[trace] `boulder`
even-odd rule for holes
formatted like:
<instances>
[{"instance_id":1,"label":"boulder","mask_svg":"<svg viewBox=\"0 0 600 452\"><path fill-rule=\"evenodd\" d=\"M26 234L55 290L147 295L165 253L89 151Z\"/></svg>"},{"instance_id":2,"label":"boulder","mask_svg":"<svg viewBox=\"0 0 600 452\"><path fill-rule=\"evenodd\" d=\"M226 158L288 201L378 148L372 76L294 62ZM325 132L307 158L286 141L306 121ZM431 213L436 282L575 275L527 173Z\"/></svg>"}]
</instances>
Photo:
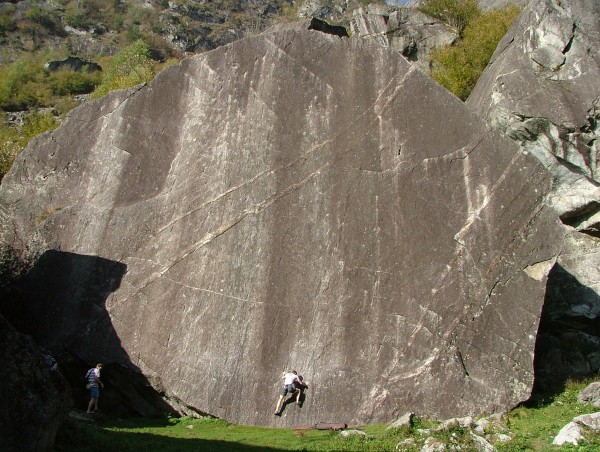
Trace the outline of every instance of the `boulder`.
<instances>
[{"instance_id":1,"label":"boulder","mask_svg":"<svg viewBox=\"0 0 600 452\"><path fill-rule=\"evenodd\" d=\"M409 412L407 413L406 413L395 421L391 423L390 424L386 429L387 430L403 427L411 427L413 426L413 422L414 414Z\"/></svg>"},{"instance_id":2,"label":"boulder","mask_svg":"<svg viewBox=\"0 0 600 452\"><path fill-rule=\"evenodd\" d=\"M589 403L595 406L600 408L600 382L594 382L589 385L583 390L579 393L578 398L579 403Z\"/></svg>"},{"instance_id":3,"label":"boulder","mask_svg":"<svg viewBox=\"0 0 600 452\"><path fill-rule=\"evenodd\" d=\"M16 331L3 316L0 316L0 397L3 405L0 416L0 450L8 452L34 451L36 452L52 450L58 429L66 417L72 404L69 386L62 374L56 361L48 351L39 348L31 338Z\"/></svg>"},{"instance_id":4,"label":"boulder","mask_svg":"<svg viewBox=\"0 0 600 452\"><path fill-rule=\"evenodd\" d=\"M76 72L85 72L90 73L100 71L102 71L102 67L97 63L78 57L70 56L62 60L53 60L46 63L45 67L51 72L55 72L61 70L68 70Z\"/></svg>"},{"instance_id":5,"label":"boulder","mask_svg":"<svg viewBox=\"0 0 600 452\"><path fill-rule=\"evenodd\" d=\"M600 64L600 52L597 45L600 38L600 4L592 0L576 0L569 2L558 2L551 0L533 0L517 19L494 53L488 67L482 75L467 102L472 109L486 118L491 124L517 141L525 148L537 154L542 153L538 148L543 147L557 159L595 180L598 162L596 136L597 138L598 101L600 94L600 79L597 74Z\"/></svg>"},{"instance_id":6,"label":"boulder","mask_svg":"<svg viewBox=\"0 0 600 452\"><path fill-rule=\"evenodd\" d=\"M470 432L470 436L473 441L475 447L478 452L495 452L497 449L484 438L483 437L473 433L474 432Z\"/></svg>"},{"instance_id":7,"label":"boulder","mask_svg":"<svg viewBox=\"0 0 600 452\"><path fill-rule=\"evenodd\" d=\"M437 439L432 437L428 437L424 442L422 449L421 447L421 452L442 452L447 450L446 444L441 441Z\"/></svg>"},{"instance_id":8,"label":"boulder","mask_svg":"<svg viewBox=\"0 0 600 452\"><path fill-rule=\"evenodd\" d=\"M304 23L282 26L186 60L162 72L152 83L112 94L73 110L59 128L32 141L2 182L0 200L7 240L17 245L38 237L53 253L61 253L60 265L45 265L56 281L23 286L28 321L37 340L54 350L67 348L85 361L98 361L139 371L156 390L195 409L239 424L302 425L333 417L348 423L384 422L408 411L444 418L507 410L530 397L533 381L533 353L548 273L560 250L562 229L555 212L544 203L552 182L546 169L512 142L489 130L484 122L395 51L357 39L313 31ZM273 417L282 370L295 368L311 382L303 407L288 406L281 417ZM44 290L48 309L41 309L34 290Z\"/></svg>"},{"instance_id":9,"label":"boulder","mask_svg":"<svg viewBox=\"0 0 600 452\"><path fill-rule=\"evenodd\" d=\"M354 429L350 429L352 430L345 430L340 432L340 436L345 438L352 437L366 437L366 433L362 431Z\"/></svg>"},{"instance_id":10,"label":"boulder","mask_svg":"<svg viewBox=\"0 0 600 452\"><path fill-rule=\"evenodd\" d=\"M574 418L573 421L563 427L553 441L553 445L560 446L567 444L572 444L576 446L578 445L580 441L585 440L585 435L584 437L585 430L590 430L593 432L600 432L600 412L596 413L581 415Z\"/></svg>"},{"instance_id":11,"label":"boulder","mask_svg":"<svg viewBox=\"0 0 600 452\"><path fill-rule=\"evenodd\" d=\"M429 16L412 7L388 7L378 4L370 4L367 9L361 8L354 11L350 25L352 33L383 46L388 46L399 52L418 68L426 73L430 72L429 63L431 52L434 48L450 44L458 38L458 34L440 21Z\"/></svg>"},{"instance_id":12,"label":"boulder","mask_svg":"<svg viewBox=\"0 0 600 452\"><path fill-rule=\"evenodd\" d=\"M465 429L469 429L473 427L474 423L474 419L469 416L459 418L453 418L445 420L436 427L436 431L442 431L449 430L456 427L460 427Z\"/></svg>"},{"instance_id":13,"label":"boulder","mask_svg":"<svg viewBox=\"0 0 600 452\"><path fill-rule=\"evenodd\" d=\"M467 101L467 105L487 120L491 126L516 141L523 151L536 156L553 174L554 186L548 197L548 202L558 213L565 227L563 250L549 280L536 355L536 366L540 382L594 374L600 370L600 338L598 325L600 321L600 260L600 179L598 175L598 121L600 117L600 3L589 0L562 2L547 0L533 0L522 12L496 50L490 63Z\"/></svg>"}]
</instances>

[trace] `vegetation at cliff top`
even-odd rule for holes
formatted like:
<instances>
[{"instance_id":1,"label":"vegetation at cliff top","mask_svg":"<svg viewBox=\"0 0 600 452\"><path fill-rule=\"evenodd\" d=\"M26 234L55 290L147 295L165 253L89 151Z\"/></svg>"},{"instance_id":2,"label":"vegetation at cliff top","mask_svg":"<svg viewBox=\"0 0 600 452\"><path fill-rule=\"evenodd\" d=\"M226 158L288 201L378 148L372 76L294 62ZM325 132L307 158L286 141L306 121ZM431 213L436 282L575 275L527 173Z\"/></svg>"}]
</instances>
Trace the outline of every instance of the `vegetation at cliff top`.
<instances>
[{"instance_id":1,"label":"vegetation at cliff top","mask_svg":"<svg viewBox=\"0 0 600 452\"><path fill-rule=\"evenodd\" d=\"M419 5L419 9L426 14L439 20L456 29L461 36L466 26L476 17L482 13L481 9L477 0L420 0Z\"/></svg>"},{"instance_id":2,"label":"vegetation at cliff top","mask_svg":"<svg viewBox=\"0 0 600 452\"><path fill-rule=\"evenodd\" d=\"M382 424L359 427L349 426L365 432L365 436L342 437L338 432L310 430L295 430L288 428L270 428L233 425L221 420L208 418L198 419L187 418L149 419L113 419L108 416L90 423L70 419L59 433L55 447L55 451L70 451L141 450L166 452L187 450L202 451L267 451L301 450L306 451L420 451L426 438L431 436L448 445L462 445L462 450L476 450L469 430L457 427L441 432L435 432L436 423L417 418L412 428L405 427L389 430ZM561 428L576 416L597 411L592 405L585 405L577 402L577 394L592 381L569 382L561 393L546 397L515 409L503 419L513 440L506 442L498 442L493 445L501 452L528 451L567 451L590 452L600 450L600 435L587 433L587 439L578 446L553 447L552 441ZM397 450L397 445L406 440L414 442L404 444ZM425 433L422 429L431 429Z\"/></svg>"},{"instance_id":3,"label":"vegetation at cliff top","mask_svg":"<svg viewBox=\"0 0 600 452\"><path fill-rule=\"evenodd\" d=\"M496 10L471 12L462 16L460 20L467 18L460 25L461 38L457 43L436 49L432 53L430 61L432 67L431 76L439 83L462 100L466 100L486 67L500 41L521 11L515 4L509 4ZM446 2L451 2L456 0L442 0Z\"/></svg>"}]
</instances>

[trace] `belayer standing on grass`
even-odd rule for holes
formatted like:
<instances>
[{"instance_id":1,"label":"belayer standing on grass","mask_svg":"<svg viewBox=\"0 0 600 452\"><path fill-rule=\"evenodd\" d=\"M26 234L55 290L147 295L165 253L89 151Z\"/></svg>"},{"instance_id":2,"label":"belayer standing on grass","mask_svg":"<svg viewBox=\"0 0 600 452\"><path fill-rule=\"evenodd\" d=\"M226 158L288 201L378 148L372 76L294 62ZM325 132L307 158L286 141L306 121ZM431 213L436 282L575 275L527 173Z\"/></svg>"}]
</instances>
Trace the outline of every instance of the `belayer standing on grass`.
<instances>
[{"instance_id":1,"label":"belayer standing on grass","mask_svg":"<svg viewBox=\"0 0 600 452\"><path fill-rule=\"evenodd\" d=\"M292 372L283 372L282 376L284 383L276 408L275 415L280 415L282 410L283 406L284 399L287 394L296 394L297 396L296 402L299 404L300 402L300 389L297 388L294 383L301 383L297 375L297 371L293 370Z\"/></svg>"},{"instance_id":2,"label":"belayer standing on grass","mask_svg":"<svg viewBox=\"0 0 600 452\"><path fill-rule=\"evenodd\" d=\"M86 374L87 382L88 382L86 386L90 391L91 398L87 409L87 413L90 414L94 412L98 412L98 401L100 392L99 387L105 388L100 378L100 372L103 367L103 363L98 363L95 368L90 368Z\"/></svg>"}]
</instances>

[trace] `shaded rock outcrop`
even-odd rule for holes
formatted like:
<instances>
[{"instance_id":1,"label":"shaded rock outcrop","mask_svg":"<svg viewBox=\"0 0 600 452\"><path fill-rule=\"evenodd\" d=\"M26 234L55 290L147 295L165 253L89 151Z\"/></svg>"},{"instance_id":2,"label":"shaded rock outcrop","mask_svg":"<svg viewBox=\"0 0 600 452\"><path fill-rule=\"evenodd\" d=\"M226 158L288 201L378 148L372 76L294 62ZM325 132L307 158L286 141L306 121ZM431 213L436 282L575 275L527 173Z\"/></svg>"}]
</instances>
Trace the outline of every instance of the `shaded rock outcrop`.
<instances>
[{"instance_id":1,"label":"shaded rock outcrop","mask_svg":"<svg viewBox=\"0 0 600 452\"><path fill-rule=\"evenodd\" d=\"M52 448L57 431L64 420L72 404L69 386L63 376L55 359L46 351L39 348L31 338L18 332L8 323L4 317L0 316L0 398L3 402L0 417L0 450L8 452L25 451L48 451Z\"/></svg>"},{"instance_id":2,"label":"shaded rock outcrop","mask_svg":"<svg viewBox=\"0 0 600 452\"><path fill-rule=\"evenodd\" d=\"M439 21L412 7L389 7L378 4L370 4L366 9L360 8L354 11L350 26L352 33L365 39L372 40L383 46L388 46L399 52L420 69L426 73L430 72L429 63L431 52L433 48L451 44L458 38L458 33Z\"/></svg>"},{"instance_id":3,"label":"shaded rock outcrop","mask_svg":"<svg viewBox=\"0 0 600 452\"><path fill-rule=\"evenodd\" d=\"M341 23L349 19L352 15L352 11L360 7L361 6L361 2L357 0L346 0L342 1L336 0L304 0L299 3L297 14L299 18L305 19L314 17L335 23Z\"/></svg>"},{"instance_id":4,"label":"shaded rock outcrop","mask_svg":"<svg viewBox=\"0 0 600 452\"><path fill-rule=\"evenodd\" d=\"M593 374L600 370L600 276L598 272L600 244L600 179L598 175L598 131L600 88L600 3L587 0L564 2L552 0L537 0L531 2L515 22L496 50L489 65L468 100L467 105L486 118L492 126L516 141L524 151L536 156L554 175L554 187L547 201L558 211L568 233L558 267L553 271L545 304L537 362L540 378L561 379Z\"/></svg>"},{"instance_id":5,"label":"shaded rock outcrop","mask_svg":"<svg viewBox=\"0 0 600 452\"><path fill-rule=\"evenodd\" d=\"M89 73L93 72L102 71L102 67L98 64L94 62L84 59L77 57L70 56L62 60L53 60L48 62L45 66L49 71L53 72L61 70L69 70L77 72L85 72Z\"/></svg>"},{"instance_id":6,"label":"shaded rock outcrop","mask_svg":"<svg viewBox=\"0 0 600 452\"><path fill-rule=\"evenodd\" d=\"M235 422L272 425L297 425L329 420L360 423L389 420L404 412L445 417L509 409L529 397L533 382L533 352L547 275L559 252L562 230L554 211L544 203L552 181L539 162L487 128L484 122L394 51L353 38L309 31L306 24L281 27L189 59L164 71L151 84L112 94L72 111L60 128L35 140L24 152L0 186L0 202L13 243L26 243L33 234L41 234L48 248L97 257L124 265L121 281L103 294L97 322L93 319L37 336L55 348L98 336L94 356L105 363L122 358L121 346L131 364L169 396L199 410ZM303 407L288 407L281 418L273 416L282 369L297 368L311 384ZM82 282L94 268L64 271L64 304L77 305ZM94 332L109 322L114 332L110 344ZM52 321L45 311L30 313L31 323ZM35 218L45 211L53 212L36 225Z\"/></svg>"},{"instance_id":7,"label":"shaded rock outcrop","mask_svg":"<svg viewBox=\"0 0 600 452\"><path fill-rule=\"evenodd\" d=\"M89 392L84 388L83 376L88 369L100 361L106 363L103 369L102 409L117 415L157 416L166 413L187 412L185 405L173 397L165 401L160 395L164 392L159 378L155 377L151 384L133 363L122 346L105 306L106 301L119 286L128 268L122 263L98 257L52 250L42 251L43 243L38 242L39 256L27 271L22 272L7 288L8 297L0 300L0 312L16 329L52 351L53 356L60 364L61 371L72 387L72 397L77 408L85 409L89 401Z\"/></svg>"}]
</instances>

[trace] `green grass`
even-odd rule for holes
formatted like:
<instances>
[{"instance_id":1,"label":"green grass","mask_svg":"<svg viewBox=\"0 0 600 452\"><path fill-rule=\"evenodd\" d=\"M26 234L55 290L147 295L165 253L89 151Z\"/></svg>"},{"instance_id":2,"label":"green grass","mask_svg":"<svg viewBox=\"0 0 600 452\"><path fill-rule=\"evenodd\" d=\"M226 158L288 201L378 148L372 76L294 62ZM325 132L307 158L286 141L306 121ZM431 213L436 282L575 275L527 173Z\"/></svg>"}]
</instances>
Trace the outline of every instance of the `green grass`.
<instances>
[{"instance_id":1,"label":"green grass","mask_svg":"<svg viewBox=\"0 0 600 452\"><path fill-rule=\"evenodd\" d=\"M91 423L85 423L69 420L57 439L55 451L89 451L112 450L159 451L163 452L191 450L196 451L275 451L279 450L330 451L382 451L393 450L397 441L390 443L385 434L370 435L369 438L341 438L339 432L310 430L296 431L290 429L257 427L233 425L219 419L197 419L187 418L162 420L154 419L138 419L118 420L105 418ZM383 431L385 426L376 427L370 426L371 431Z\"/></svg>"},{"instance_id":2,"label":"green grass","mask_svg":"<svg viewBox=\"0 0 600 452\"><path fill-rule=\"evenodd\" d=\"M576 447L566 445L561 448L552 445L552 441L559 431L575 417L584 414L596 412L598 409L588 404L582 404L577 401L578 393L594 380L586 380L582 381L568 381L564 390L554 396L541 397L533 401L527 406L518 407L507 415L507 425L513 434L513 441L497 449L501 451L548 451L553 450L587 452L600 451L600 437L596 434L585 435L590 442L581 444Z\"/></svg>"},{"instance_id":3,"label":"green grass","mask_svg":"<svg viewBox=\"0 0 600 452\"><path fill-rule=\"evenodd\" d=\"M234 425L222 420L208 418L118 419L105 416L92 422L85 422L69 419L57 437L55 451L139 451L143 452L200 451L327 451L331 452L356 451L395 451L398 444L407 439L413 439L413 444L397 449L407 452L420 451L426 438L432 436L446 444L461 445L461 450L471 451L476 449L468 430L458 427L442 432L433 432L436 422L415 418L415 427L386 430L387 424L377 424L360 427L350 426L366 433L365 437L342 438L338 432L309 430L294 431L290 428L271 428ZM501 452L526 451L570 451L585 452L600 451L600 434L586 434L587 442L576 446L553 447L552 442L559 430L577 415L599 411L591 405L579 404L576 395L592 381L568 382L565 389L558 394L537 399L510 412L504 419L513 439L507 443L496 443L495 447ZM420 434L417 429L431 429L430 433Z\"/></svg>"}]
</instances>

